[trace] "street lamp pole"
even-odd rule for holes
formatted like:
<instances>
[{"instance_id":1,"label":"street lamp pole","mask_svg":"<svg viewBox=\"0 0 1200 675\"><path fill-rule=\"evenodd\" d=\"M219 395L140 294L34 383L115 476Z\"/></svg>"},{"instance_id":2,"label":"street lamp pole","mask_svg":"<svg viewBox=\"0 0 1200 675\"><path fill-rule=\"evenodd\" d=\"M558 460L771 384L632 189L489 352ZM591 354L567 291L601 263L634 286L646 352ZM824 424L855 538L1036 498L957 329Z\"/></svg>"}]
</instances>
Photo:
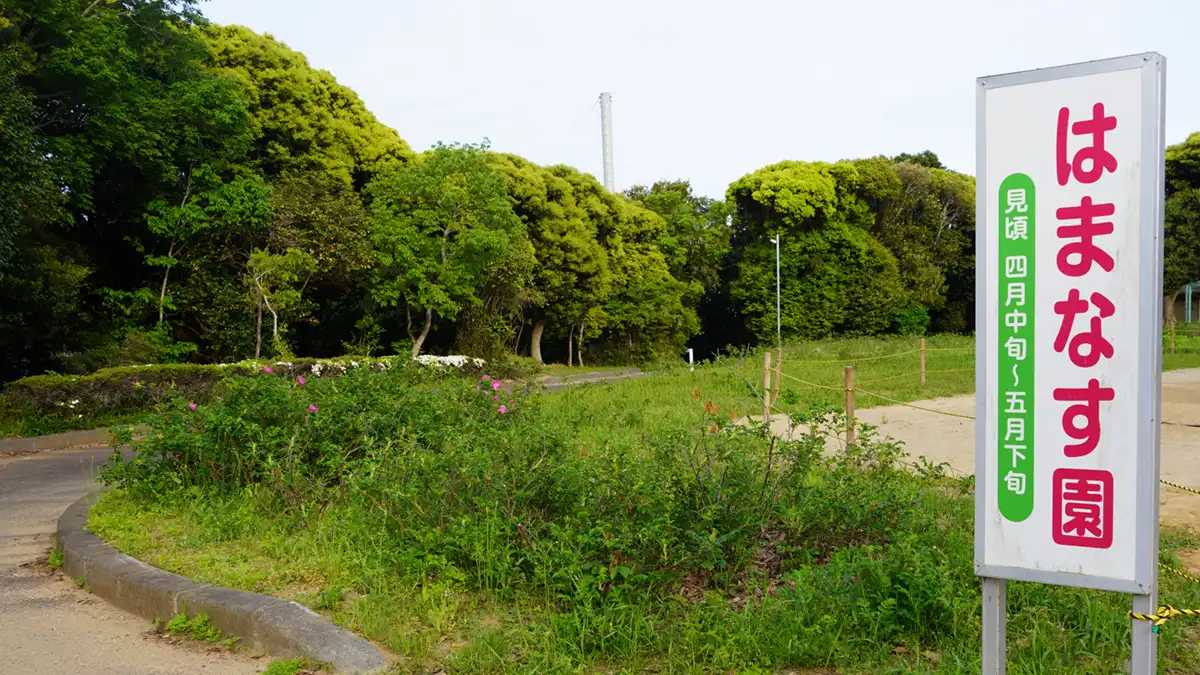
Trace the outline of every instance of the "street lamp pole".
<instances>
[{"instance_id":1,"label":"street lamp pole","mask_svg":"<svg viewBox=\"0 0 1200 675\"><path fill-rule=\"evenodd\" d=\"M776 262L776 296L777 352L773 392L767 392L771 399L778 400L781 382L783 353L782 349L781 326L781 280L780 257L780 244L781 234L778 234L770 241L775 244Z\"/></svg>"},{"instance_id":2,"label":"street lamp pole","mask_svg":"<svg viewBox=\"0 0 1200 675\"><path fill-rule=\"evenodd\" d=\"M781 330L781 293L780 289L781 285L780 262L780 236L778 235L770 241L775 244L776 270L776 295L777 333L777 348L782 349Z\"/></svg>"}]
</instances>

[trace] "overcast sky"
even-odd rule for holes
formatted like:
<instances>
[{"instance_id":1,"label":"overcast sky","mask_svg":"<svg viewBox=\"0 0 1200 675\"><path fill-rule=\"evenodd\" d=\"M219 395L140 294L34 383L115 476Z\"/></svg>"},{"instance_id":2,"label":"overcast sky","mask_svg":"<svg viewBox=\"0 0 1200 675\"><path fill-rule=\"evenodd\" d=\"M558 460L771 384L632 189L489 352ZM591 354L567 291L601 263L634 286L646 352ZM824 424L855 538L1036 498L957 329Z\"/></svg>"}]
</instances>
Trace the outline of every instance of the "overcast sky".
<instances>
[{"instance_id":1,"label":"overcast sky","mask_svg":"<svg viewBox=\"0 0 1200 675\"><path fill-rule=\"evenodd\" d=\"M355 90L381 121L395 128L414 149L424 150L436 142L491 140L493 149L519 154L543 164L565 163L602 176L598 93L613 93L616 180L620 189L665 178L689 178L699 193L721 198L730 182L758 168L783 159L828 160L933 149L951 169L974 173L974 80L979 76L1155 50L1168 58L1167 141L1174 144L1200 128L1200 2L1190 0L614 0L212 0L200 6L210 19L270 33Z\"/></svg>"}]
</instances>

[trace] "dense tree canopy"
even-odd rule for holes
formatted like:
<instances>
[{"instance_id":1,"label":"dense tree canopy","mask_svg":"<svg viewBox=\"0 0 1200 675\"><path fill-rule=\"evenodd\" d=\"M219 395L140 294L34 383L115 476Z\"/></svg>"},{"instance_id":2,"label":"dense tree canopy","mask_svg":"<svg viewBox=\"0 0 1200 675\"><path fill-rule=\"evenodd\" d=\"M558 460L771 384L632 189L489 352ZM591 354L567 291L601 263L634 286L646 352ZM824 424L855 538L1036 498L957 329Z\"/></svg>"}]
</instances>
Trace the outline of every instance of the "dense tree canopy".
<instances>
[{"instance_id":1,"label":"dense tree canopy","mask_svg":"<svg viewBox=\"0 0 1200 675\"><path fill-rule=\"evenodd\" d=\"M1165 233L1164 242L1164 292L1166 296L1164 304L1167 320L1174 319L1174 306L1176 297L1183 286L1200 280L1200 133L1193 133L1185 142L1166 148L1166 198L1164 218Z\"/></svg>"},{"instance_id":2,"label":"dense tree canopy","mask_svg":"<svg viewBox=\"0 0 1200 675\"><path fill-rule=\"evenodd\" d=\"M269 36L263 36L241 26L207 26L202 33L212 53L208 58L209 70L237 82L253 116L255 136L255 150L249 158L255 168L268 175L283 175L314 172L361 187L381 168L412 156L411 150L395 131L382 124L366 108L355 92L337 82L329 72L312 69L303 54L293 51Z\"/></svg>"},{"instance_id":3,"label":"dense tree canopy","mask_svg":"<svg viewBox=\"0 0 1200 675\"><path fill-rule=\"evenodd\" d=\"M696 195L687 180L667 180L611 194L592 176L566 166L545 166L475 145L441 145L419 154L369 112L355 93L270 36L206 22L191 0L6 0L0 11L0 381L48 369L73 372L148 360L224 361L249 357L451 350L498 359L512 353L571 363L656 359L694 346L702 357L728 345L775 342L775 239L779 240L783 338L974 330L974 178L947 170L933 151L834 162L785 161L753 171L732 183L722 200ZM1166 294L1200 278L1200 134L1167 150Z\"/></svg>"},{"instance_id":4,"label":"dense tree canopy","mask_svg":"<svg viewBox=\"0 0 1200 675\"><path fill-rule=\"evenodd\" d=\"M496 269L521 264L529 259L521 253L526 244L522 224L513 211L502 177L489 165L484 148L472 146L438 146L413 162L387 170L366 187L372 202L372 241L376 257L371 295L379 306L414 310L423 317L419 334L410 334L412 356L417 356L432 327L434 318L454 319L465 309L482 303L479 293L485 284L486 275Z\"/></svg>"}]
</instances>

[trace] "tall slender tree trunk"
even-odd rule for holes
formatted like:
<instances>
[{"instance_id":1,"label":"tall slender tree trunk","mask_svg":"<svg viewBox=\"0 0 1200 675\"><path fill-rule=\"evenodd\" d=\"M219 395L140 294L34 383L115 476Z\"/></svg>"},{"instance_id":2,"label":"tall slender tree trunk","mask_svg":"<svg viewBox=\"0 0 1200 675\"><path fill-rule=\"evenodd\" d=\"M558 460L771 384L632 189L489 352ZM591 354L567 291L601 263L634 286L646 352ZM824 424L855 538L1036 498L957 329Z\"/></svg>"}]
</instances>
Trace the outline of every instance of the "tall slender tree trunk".
<instances>
[{"instance_id":1,"label":"tall slender tree trunk","mask_svg":"<svg viewBox=\"0 0 1200 675\"><path fill-rule=\"evenodd\" d=\"M279 351L278 347L279 343L278 332L278 316L277 312L270 303L269 298L265 292L261 292L261 296L266 306L267 310L271 313L273 322L273 347L275 347L275 355L279 356Z\"/></svg>"},{"instance_id":2,"label":"tall slender tree trunk","mask_svg":"<svg viewBox=\"0 0 1200 675\"><path fill-rule=\"evenodd\" d=\"M542 319L535 322L531 336L531 356L538 364L544 364L541 349L541 340L545 326L545 320Z\"/></svg>"},{"instance_id":3,"label":"tall slender tree trunk","mask_svg":"<svg viewBox=\"0 0 1200 675\"><path fill-rule=\"evenodd\" d=\"M164 314L165 296L168 283L169 274L171 267L167 266L165 269L163 278L160 289L158 323L161 324L164 320ZM173 241L170 246L167 256L169 258L173 258L175 250L175 242Z\"/></svg>"},{"instance_id":4,"label":"tall slender tree trunk","mask_svg":"<svg viewBox=\"0 0 1200 675\"><path fill-rule=\"evenodd\" d=\"M425 311L425 318L423 327L420 334L414 342L412 349L412 357L416 358L420 353L421 348L429 333L432 321L432 309L428 307Z\"/></svg>"},{"instance_id":5,"label":"tall slender tree trunk","mask_svg":"<svg viewBox=\"0 0 1200 675\"><path fill-rule=\"evenodd\" d=\"M524 324L523 318L519 327L518 333L514 342L514 355L518 356L520 355L521 337L523 336Z\"/></svg>"},{"instance_id":6,"label":"tall slender tree trunk","mask_svg":"<svg viewBox=\"0 0 1200 675\"><path fill-rule=\"evenodd\" d=\"M568 357L566 362L568 366L573 365L573 341L574 335L573 331L569 327L568 332Z\"/></svg>"},{"instance_id":7,"label":"tall slender tree trunk","mask_svg":"<svg viewBox=\"0 0 1200 675\"><path fill-rule=\"evenodd\" d=\"M578 365L582 367L584 365L582 357L584 332L586 323L586 318L581 320L578 337L577 346L577 357Z\"/></svg>"},{"instance_id":8,"label":"tall slender tree trunk","mask_svg":"<svg viewBox=\"0 0 1200 675\"><path fill-rule=\"evenodd\" d=\"M1164 321L1167 323L1174 323L1178 321L1175 313L1175 306L1177 299L1180 294L1180 290L1177 290L1172 293L1165 295L1163 304L1164 310Z\"/></svg>"},{"instance_id":9,"label":"tall slender tree trunk","mask_svg":"<svg viewBox=\"0 0 1200 675\"><path fill-rule=\"evenodd\" d=\"M261 293L258 294L257 311L256 342L255 353L255 360L259 359L261 356L262 334L262 323L263 315L262 311L263 307L263 299Z\"/></svg>"}]
</instances>

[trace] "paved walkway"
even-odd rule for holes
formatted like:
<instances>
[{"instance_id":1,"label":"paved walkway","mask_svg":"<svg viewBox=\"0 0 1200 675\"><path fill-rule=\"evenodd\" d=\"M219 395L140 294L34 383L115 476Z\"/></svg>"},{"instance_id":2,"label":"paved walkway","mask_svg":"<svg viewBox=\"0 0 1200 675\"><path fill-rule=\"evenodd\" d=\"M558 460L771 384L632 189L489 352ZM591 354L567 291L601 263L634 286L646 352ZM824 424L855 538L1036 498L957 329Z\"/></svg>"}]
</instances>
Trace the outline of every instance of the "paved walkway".
<instances>
[{"instance_id":1,"label":"paved walkway","mask_svg":"<svg viewBox=\"0 0 1200 675\"><path fill-rule=\"evenodd\" d=\"M638 368L631 367L620 369L598 371L565 376L544 376L538 379L539 383L543 385L549 392L581 384L599 384L639 378L647 375Z\"/></svg>"},{"instance_id":2,"label":"paved walkway","mask_svg":"<svg viewBox=\"0 0 1200 675\"><path fill-rule=\"evenodd\" d=\"M34 562L45 557L51 547L56 520L69 505L95 488L90 473L112 453L106 446L46 452L0 459L0 673L7 675L170 675L185 674L238 675L261 672L267 663L241 654L214 653L197 646L173 645L153 634L150 623L112 607Z\"/></svg>"},{"instance_id":3,"label":"paved walkway","mask_svg":"<svg viewBox=\"0 0 1200 675\"><path fill-rule=\"evenodd\" d=\"M975 453L975 420L938 414L905 406L893 405L859 409L856 416L860 421L877 426L881 434L903 441L911 459L923 456L936 463L947 462L955 472L966 474L974 473ZM1162 379L1162 413L1160 477L1165 480L1200 489L1200 368L1165 372ZM1200 528L1200 496L1165 486L1160 486L1160 515L1163 522ZM975 415L975 396L968 395L912 402L923 408L970 416ZM779 435L787 435L787 425L781 416L773 416L772 429ZM792 433L804 433L800 428Z\"/></svg>"}]
</instances>

